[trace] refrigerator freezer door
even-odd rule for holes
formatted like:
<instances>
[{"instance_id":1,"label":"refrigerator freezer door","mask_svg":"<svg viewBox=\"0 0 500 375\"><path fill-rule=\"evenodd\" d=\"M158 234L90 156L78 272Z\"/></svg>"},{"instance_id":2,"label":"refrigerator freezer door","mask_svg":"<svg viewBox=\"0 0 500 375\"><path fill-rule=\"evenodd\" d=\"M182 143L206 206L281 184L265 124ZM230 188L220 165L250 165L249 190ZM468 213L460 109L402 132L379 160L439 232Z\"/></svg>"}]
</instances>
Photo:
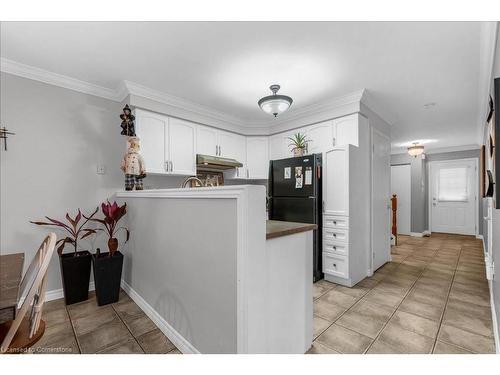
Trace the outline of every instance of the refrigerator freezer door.
<instances>
[{"instance_id":1,"label":"refrigerator freezer door","mask_svg":"<svg viewBox=\"0 0 500 375\"><path fill-rule=\"evenodd\" d=\"M315 158L313 154L305 157L296 158L292 158L272 161L270 175L271 193L273 197L307 197L316 195L315 166Z\"/></svg>"}]
</instances>

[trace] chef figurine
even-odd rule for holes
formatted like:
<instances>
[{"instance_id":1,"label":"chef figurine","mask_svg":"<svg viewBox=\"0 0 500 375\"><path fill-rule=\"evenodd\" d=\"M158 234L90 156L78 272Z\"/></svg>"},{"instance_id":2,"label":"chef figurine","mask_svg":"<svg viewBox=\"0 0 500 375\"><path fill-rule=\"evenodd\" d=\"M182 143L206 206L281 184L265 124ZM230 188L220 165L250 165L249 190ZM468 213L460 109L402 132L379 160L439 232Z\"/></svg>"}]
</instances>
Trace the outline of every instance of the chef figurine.
<instances>
[{"instance_id":1,"label":"chef figurine","mask_svg":"<svg viewBox=\"0 0 500 375\"><path fill-rule=\"evenodd\" d=\"M143 159L139 152L140 150L140 139L137 137L128 137L128 149L122 161L121 166L122 171L125 173L125 190L129 191L134 189L134 185L136 190L143 190L143 178L146 177L146 173L145 164Z\"/></svg>"}]
</instances>

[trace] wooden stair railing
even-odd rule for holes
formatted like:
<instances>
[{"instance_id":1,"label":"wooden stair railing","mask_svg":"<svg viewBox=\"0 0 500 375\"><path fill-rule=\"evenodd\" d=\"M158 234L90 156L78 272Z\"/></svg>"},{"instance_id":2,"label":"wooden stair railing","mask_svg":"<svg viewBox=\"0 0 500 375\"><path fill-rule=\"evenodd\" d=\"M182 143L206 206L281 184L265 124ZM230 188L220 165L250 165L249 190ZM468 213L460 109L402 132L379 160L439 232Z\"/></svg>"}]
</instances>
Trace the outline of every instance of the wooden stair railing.
<instances>
[{"instance_id":1,"label":"wooden stair railing","mask_svg":"<svg viewBox=\"0 0 500 375\"><path fill-rule=\"evenodd\" d=\"M395 239L395 243L396 247L398 245L397 226L397 195L393 194L391 199L392 211L392 228L391 232Z\"/></svg>"}]
</instances>

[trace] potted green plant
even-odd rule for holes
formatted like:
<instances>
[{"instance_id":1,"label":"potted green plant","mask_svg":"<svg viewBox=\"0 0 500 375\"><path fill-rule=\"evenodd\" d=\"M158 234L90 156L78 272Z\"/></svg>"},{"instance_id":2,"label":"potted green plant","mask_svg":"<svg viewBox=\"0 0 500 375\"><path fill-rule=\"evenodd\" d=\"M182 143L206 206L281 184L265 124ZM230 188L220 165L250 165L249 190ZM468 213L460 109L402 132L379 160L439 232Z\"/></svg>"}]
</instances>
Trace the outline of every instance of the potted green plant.
<instances>
[{"instance_id":1,"label":"potted green plant","mask_svg":"<svg viewBox=\"0 0 500 375\"><path fill-rule=\"evenodd\" d=\"M90 218L91 221L100 223L103 228L96 228L95 231L104 231L108 236L108 252L102 253L98 248L96 253L92 255L92 259L97 302L99 306L117 302L119 299L123 261L123 254L118 249L119 243L116 237L117 232L121 230L125 231L126 237L125 242L127 242L130 234L128 229L124 227L118 227L118 223L122 217L126 214L126 203L119 207L115 201L112 205L109 201L106 203L102 203L101 207L104 219L94 218Z\"/></svg>"},{"instance_id":2,"label":"potted green plant","mask_svg":"<svg viewBox=\"0 0 500 375\"><path fill-rule=\"evenodd\" d=\"M299 132L295 134L294 133L293 137L288 137L288 138L291 142L288 147L292 147L292 150L295 157L302 156L303 156L307 148L307 144L311 140L307 139L306 135Z\"/></svg>"},{"instance_id":3,"label":"potted green plant","mask_svg":"<svg viewBox=\"0 0 500 375\"><path fill-rule=\"evenodd\" d=\"M66 237L59 239L56 243L59 258L65 302L68 305L87 300L88 295L91 265L91 253L86 250L78 251L78 241L96 233L95 229L86 228L87 224L97 212L98 207L92 214L82 220L82 214L79 208L74 220L67 212L66 217L67 223L47 217L45 218L50 222L32 221L29 222L37 225L46 226L55 226L67 233ZM69 253L63 253L64 249L67 244L73 245L74 251Z\"/></svg>"}]
</instances>

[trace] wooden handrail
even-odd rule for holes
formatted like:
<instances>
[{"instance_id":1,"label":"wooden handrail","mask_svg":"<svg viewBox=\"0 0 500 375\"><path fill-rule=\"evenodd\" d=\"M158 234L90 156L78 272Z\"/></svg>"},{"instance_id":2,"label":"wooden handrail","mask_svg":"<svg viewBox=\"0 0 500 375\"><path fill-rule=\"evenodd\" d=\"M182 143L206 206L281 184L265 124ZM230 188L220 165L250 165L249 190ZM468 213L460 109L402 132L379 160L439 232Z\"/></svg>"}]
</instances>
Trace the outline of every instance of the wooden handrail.
<instances>
[{"instance_id":1,"label":"wooden handrail","mask_svg":"<svg viewBox=\"0 0 500 375\"><path fill-rule=\"evenodd\" d=\"M395 242L396 246L398 244L397 227L397 195L393 194L391 199L392 207L392 234L395 238Z\"/></svg>"}]
</instances>

